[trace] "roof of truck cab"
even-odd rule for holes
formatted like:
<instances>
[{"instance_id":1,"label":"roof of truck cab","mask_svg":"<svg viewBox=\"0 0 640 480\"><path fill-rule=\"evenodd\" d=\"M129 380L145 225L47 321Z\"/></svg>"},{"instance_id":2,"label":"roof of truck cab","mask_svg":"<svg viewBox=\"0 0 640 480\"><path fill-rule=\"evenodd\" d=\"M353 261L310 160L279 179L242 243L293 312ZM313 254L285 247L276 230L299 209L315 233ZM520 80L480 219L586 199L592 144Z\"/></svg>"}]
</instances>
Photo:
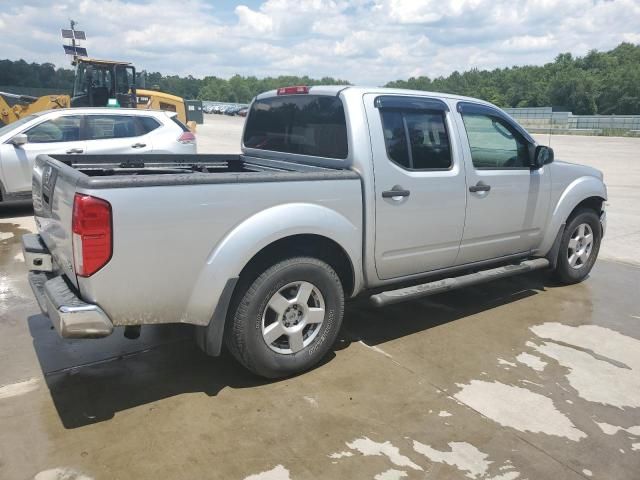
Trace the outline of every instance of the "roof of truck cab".
<instances>
[{"instance_id":1,"label":"roof of truck cab","mask_svg":"<svg viewBox=\"0 0 640 480\"><path fill-rule=\"evenodd\" d=\"M343 85L320 85L318 86L309 86L309 94L322 95L337 95L342 92L350 94L386 94L426 96L436 98L443 98L461 101L468 101L493 106L491 103L480 99L453 94L438 92L394 88L378 87L370 87ZM259 99L277 96L277 90L271 90L260 94L255 98Z\"/></svg>"}]
</instances>

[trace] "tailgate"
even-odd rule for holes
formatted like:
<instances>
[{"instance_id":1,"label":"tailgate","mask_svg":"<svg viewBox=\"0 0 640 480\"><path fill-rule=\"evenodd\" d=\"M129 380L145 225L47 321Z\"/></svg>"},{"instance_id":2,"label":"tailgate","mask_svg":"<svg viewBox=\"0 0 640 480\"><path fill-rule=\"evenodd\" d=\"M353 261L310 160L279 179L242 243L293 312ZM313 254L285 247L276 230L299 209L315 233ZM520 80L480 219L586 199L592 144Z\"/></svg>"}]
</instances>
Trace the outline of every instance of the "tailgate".
<instances>
[{"instance_id":1,"label":"tailgate","mask_svg":"<svg viewBox=\"0 0 640 480\"><path fill-rule=\"evenodd\" d=\"M77 288L77 281L74 269L72 237L72 225L73 203L78 179L82 174L71 167L54 159L47 155L39 155L36 159L33 172L32 183L34 213L39 232L43 240L50 252L54 261L54 272L64 274Z\"/></svg>"}]
</instances>

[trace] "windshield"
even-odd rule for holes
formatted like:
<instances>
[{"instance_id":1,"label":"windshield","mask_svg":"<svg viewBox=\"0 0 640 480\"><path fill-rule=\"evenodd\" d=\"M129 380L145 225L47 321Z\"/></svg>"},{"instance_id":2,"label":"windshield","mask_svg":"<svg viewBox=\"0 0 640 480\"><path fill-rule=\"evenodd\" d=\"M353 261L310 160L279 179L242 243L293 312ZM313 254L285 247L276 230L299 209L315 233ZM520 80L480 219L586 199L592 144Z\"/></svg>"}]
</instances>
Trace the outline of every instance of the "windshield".
<instances>
[{"instance_id":1,"label":"windshield","mask_svg":"<svg viewBox=\"0 0 640 480\"><path fill-rule=\"evenodd\" d=\"M6 134L19 129L23 125L38 117L35 115L29 115L7 125L0 127L0 138Z\"/></svg>"},{"instance_id":2,"label":"windshield","mask_svg":"<svg viewBox=\"0 0 640 480\"><path fill-rule=\"evenodd\" d=\"M91 69L88 74L87 69L88 65L84 63L78 63L74 84L73 97L87 95L87 87L90 81L92 89L101 88L106 89L108 95L116 94L112 91L113 87L111 66L107 65L97 64L91 65ZM127 72L123 70L123 82L128 92Z\"/></svg>"}]
</instances>

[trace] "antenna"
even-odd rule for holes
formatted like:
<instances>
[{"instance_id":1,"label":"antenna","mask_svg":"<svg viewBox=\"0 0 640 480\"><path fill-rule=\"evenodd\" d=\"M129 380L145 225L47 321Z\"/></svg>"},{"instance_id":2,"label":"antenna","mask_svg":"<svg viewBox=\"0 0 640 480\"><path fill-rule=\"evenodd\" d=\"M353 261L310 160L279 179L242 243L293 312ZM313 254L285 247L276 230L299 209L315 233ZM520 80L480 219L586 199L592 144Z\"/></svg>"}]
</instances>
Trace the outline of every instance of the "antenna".
<instances>
[{"instance_id":1,"label":"antenna","mask_svg":"<svg viewBox=\"0 0 640 480\"><path fill-rule=\"evenodd\" d=\"M62 38L71 40L71 45L63 44L63 48L66 54L73 57L71 64L74 65L77 63L78 57L87 57L88 55L86 48L80 46L78 40L86 40L86 35L84 31L80 31L75 29L77 22L70 20L70 29L61 29Z\"/></svg>"},{"instance_id":2,"label":"antenna","mask_svg":"<svg viewBox=\"0 0 640 480\"><path fill-rule=\"evenodd\" d=\"M548 139L548 145L546 146L550 147L551 145L551 133L553 122L553 107L552 110L549 120Z\"/></svg>"},{"instance_id":3,"label":"antenna","mask_svg":"<svg viewBox=\"0 0 640 480\"><path fill-rule=\"evenodd\" d=\"M551 115L549 124L548 141L548 147L551 147L551 143L552 133L554 123L553 106L551 109Z\"/></svg>"}]
</instances>

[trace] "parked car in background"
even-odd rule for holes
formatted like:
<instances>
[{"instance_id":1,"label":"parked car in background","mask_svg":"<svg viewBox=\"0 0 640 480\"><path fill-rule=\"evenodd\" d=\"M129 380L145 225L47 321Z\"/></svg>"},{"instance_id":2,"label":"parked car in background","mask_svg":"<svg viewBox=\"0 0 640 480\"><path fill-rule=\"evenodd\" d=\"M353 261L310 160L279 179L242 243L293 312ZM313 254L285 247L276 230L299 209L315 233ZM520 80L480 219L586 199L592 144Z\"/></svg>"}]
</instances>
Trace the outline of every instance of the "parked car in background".
<instances>
[{"instance_id":1,"label":"parked car in background","mask_svg":"<svg viewBox=\"0 0 640 480\"><path fill-rule=\"evenodd\" d=\"M39 234L23 236L25 260L38 302L62 337L73 338L107 336L119 325L133 332L141 325L180 322L196 325L196 340L207 354L218 355L224 342L235 358L250 370L265 377L285 377L315 366L332 347L342 323L345 298L368 294L373 305L382 306L537 269L547 268L564 284L585 280L595 263L606 224L605 202L608 196L601 171L555 160L551 148L538 144L514 119L486 101L440 93L345 86L286 87L256 96L243 129L242 155L165 155L163 169L156 164L135 169L85 168L68 155L39 155L33 172L34 208Z\"/></svg>"},{"instance_id":2,"label":"parked car in background","mask_svg":"<svg viewBox=\"0 0 640 480\"><path fill-rule=\"evenodd\" d=\"M244 107L238 111L237 114L237 115L242 117L246 117L248 113L248 107Z\"/></svg>"},{"instance_id":3,"label":"parked car in background","mask_svg":"<svg viewBox=\"0 0 640 480\"><path fill-rule=\"evenodd\" d=\"M225 112L226 115L232 116L237 114L237 113L242 107L235 105L231 105Z\"/></svg>"},{"instance_id":4,"label":"parked car in background","mask_svg":"<svg viewBox=\"0 0 640 480\"><path fill-rule=\"evenodd\" d=\"M138 154L157 153L194 154L197 150L195 135L178 119L176 112L106 108L75 108L44 111L23 118L0 129L0 201L27 198L31 196L32 171L35 157L40 154Z\"/></svg>"},{"instance_id":5,"label":"parked car in background","mask_svg":"<svg viewBox=\"0 0 640 480\"><path fill-rule=\"evenodd\" d=\"M206 113L219 114L231 115L230 116L236 115L240 115L243 111L242 116L246 116L246 113L248 108L246 104L216 104L214 105L208 105L202 108Z\"/></svg>"}]
</instances>

